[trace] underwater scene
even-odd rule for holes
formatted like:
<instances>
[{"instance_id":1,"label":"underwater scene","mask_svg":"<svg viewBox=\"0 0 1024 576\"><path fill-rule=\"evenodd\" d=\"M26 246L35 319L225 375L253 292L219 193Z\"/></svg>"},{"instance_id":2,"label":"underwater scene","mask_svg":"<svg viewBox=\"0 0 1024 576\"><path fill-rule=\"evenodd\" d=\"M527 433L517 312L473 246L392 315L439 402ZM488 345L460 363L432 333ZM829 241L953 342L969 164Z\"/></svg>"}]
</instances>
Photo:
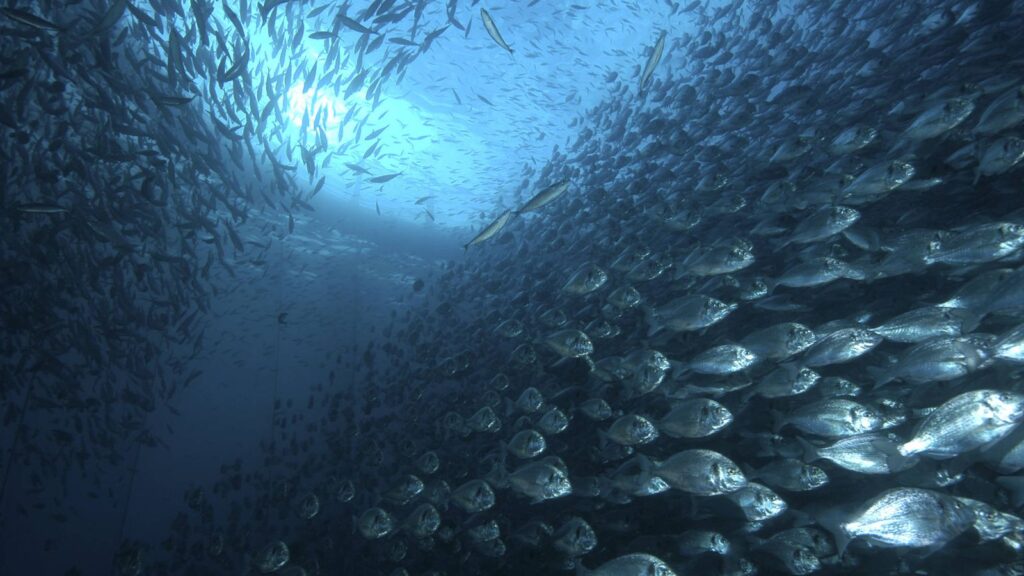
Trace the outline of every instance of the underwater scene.
<instances>
[{"instance_id":1,"label":"underwater scene","mask_svg":"<svg viewBox=\"0 0 1024 576\"><path fill-rule=\"evenodd\" d=\"M1024 576L1024 0L1 0L0 5L0 576L461 576L840 576Z\"/></svg>"}]
</instances>

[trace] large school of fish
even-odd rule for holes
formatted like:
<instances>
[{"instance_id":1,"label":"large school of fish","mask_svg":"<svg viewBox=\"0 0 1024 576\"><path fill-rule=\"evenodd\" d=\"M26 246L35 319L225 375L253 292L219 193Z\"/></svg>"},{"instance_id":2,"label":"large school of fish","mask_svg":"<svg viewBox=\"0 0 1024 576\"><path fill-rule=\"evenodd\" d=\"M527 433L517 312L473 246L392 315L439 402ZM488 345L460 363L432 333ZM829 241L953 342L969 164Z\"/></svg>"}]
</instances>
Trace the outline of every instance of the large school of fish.
<instances>
[{"instance_id":1,"label":"large school of fish","mask_svg":"<svg viewBox=\"0 0 1024 576\"><path fill-rule=\"evenodd\" d=\"M227 464L215 487L191 489L162 549L126 541L115 563L120 574L593 574L601 576L872 574L1024 575L1024 426L1024 169L1024 2L1000 0L703 3L670 5L695 16L697 35L655 30L636 72L609 75L605 102L577 118L578 139L536 171L525 166L520 207L503 211L465 244L466 258L417 287L420 308L394 320L362 355L365 377L357 388L320 387L306 405L278 409L273 466ZM153 2L153 12L116 0L108 10L75 19L54 9L0 10L22 33L4 35L3 79L16 104L4 113L5 231L4 257L17 263L3 307L8 375L89 369L116 360L137 379L117 392L104 380L45 390L58 417L97 414L91 403L145 403L185 377L187 361L165 376L147 370L164 338L200 343L188 328L209 293L198 257L223 259L224 230L239 253L245 247L231 226L259 206L296 211L310 194L275 153L282 144L251 95L275 90L270 80L254 78L244 25L229 32L208 24L209 6ZM376 0L363 12L269 0L235 11L283 36L324 13L335 26L318 34L361 33L359 57L384 41L384 24L417 23L424 1ZM127 8L168 57L110 57L110 44L139 42L135 35L103 36ZM383 67L334 82L378 85L406 65L446 28L438 28ZM484 8L477 13L497 50L515 51ZM299 146L312 182L323 148ZM241 178L247 167L271 167L267 187ZM213 94L205 106L182 94L200 84ZM185 20L189 34L157 33L170 20ZM72 114L76 122L41 122L40 116ZM456 27L456 1L446 11Z\"/></svg>"}]
</instances>

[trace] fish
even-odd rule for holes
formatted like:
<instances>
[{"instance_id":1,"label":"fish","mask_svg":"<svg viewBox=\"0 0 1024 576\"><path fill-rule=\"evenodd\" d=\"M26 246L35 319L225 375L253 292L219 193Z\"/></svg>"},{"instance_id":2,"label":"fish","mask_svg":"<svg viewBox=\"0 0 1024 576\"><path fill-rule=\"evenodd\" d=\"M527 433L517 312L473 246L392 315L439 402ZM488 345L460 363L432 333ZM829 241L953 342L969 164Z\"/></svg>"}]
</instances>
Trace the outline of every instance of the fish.
<instances>
[{"instance_id":1,"label":"fish","mask_svg":"<svg viewBox=\"0 0 1024 576\"><path fill-rule=\"evenodd\" d=\"M16 209L20 212L34 214L48 214L52 215L57 214L65 214L70 212L69 208L57 204L41 203L23 203L16 206Z\"/></svg>"},{"instance_id":2,"label":"fish","mask_svg":"<svg viewBox=\"0 0 1024 576\"><path fill-rule=\"evenodd\" d=\"M850 519L838 525L834 532L838 553L842 556L850 541L857 538L865 539L877 546L923 548L938 546L951 540L973 525L974 518L970 508L952 497L935 491L915 488L894 488L883 492L868 502Z\"/></svg>"},{"instance_id":3,"label":"fish","mask_svg":"<svg viewBox=\"0 0 1024 576\"><path fill-rule=\"evenodd\" d=\"M928 414L920 423L912 438L898 447L901 456L919 455L938 459L951 458L984 445L995 442L1012 432L1024 416L1024 395L993 390L978 390L964 393L952 398Z\"/></svg>"},{"instance_id":4,"label":"fish","mask_svg":"<svg viewBox=\"0 0 1024 576\"><path fill-rule=\"evenodd\" d=\"M90 508L109 503L160 512L143 533L129 530L110 556L116 573L572 574L1019 573L1024 457L1020 380L1024 372L1024 212L1020 204L1024 95L1021 74L1024 16L1019 2L709 2L520 3L511 49L479 1L375 0L345 4L285 0L106 2L9 3L2 9L0 186L4 296L0 304L0 419L12 434L5 504L24 521L5 524L3 538L19 551L4 566L11 573L88 572L89 562L57 536L89 530ZM144 483L154 470L142 451L162 446L173 457L188 453L183 426L223 463L197 476L185 468L160 483L167 499L155 508ZM179 401L185 389L206 400L225 432L209 437L200 404ZM482 20L490 39L471 38L473 19ZM397 200L383 220L379 199ZM378 217L357 208L371 197Z\"/></svg>"},{"instance_id":5,"label":"fish","mask_svg":"<svg viewBox=\"0 0 1024 576\"><path fill-rule=\"evenodd\" d=\"M514 54L513 50L505 41L488 11L481 6L480 13L481 19L488 34L495 43L500 47L509 52L510 56Z\"/></svg>"},{"instance_id":6,"label":"fish","mask_svg":"<svg viewBox=\"0 0 1024 576\"><path fill-rule=\"evenodd\" d=\"M372 183L384 183L388 182L403 174L401 173L394 173L392 174L383 175L371 178L368 181Z\"/></svg>"},{"instance_id":7,"label":"fish","mask_svg":"<svg viewBox=\"0 0 1024 576\"><path fill-rule=\"evenodd\" d=\"M11 7L3 7L0 11L4 16L14 21L36 29L57 32L62 32L64 28L46 19L40 17L30 11L20 9Z\"/></svg>"},{"instance_id":8,"label":"fish","mask_svg":"<svg viewBox=\"0 0 1024 576\"><path fill-rule=\"evenodd\" d=\"M666 30L661 31L655 44L643 68L638 86L641 94L643 93L653 74L656 67L660 61L664 50L665 41L667 34Z\"/></svg>"},{"instance_id":9,"label":"fish","mask_svg":"<svg viewBox=\"0 0 1024 576\"><path fill-rule=\"evenodd\" d=\"M566 180L551 185L543 189L515 211L516 215L538 210L548 204L554 201L568 190L570 181Z\"/></svg>"},{"instance_id":10,"label":"fish","mask_svg":"<svg viewBox=\"0 0 1024 576\"><path fill-rule=\"evenodd\" d=\"M481 243L493 237L500 232L515 214L512 210L506 210L500 214L497 218L489 224L464 246L464 251L468 250L469 246L476 245Z\"/></svg>"}]
</instances>

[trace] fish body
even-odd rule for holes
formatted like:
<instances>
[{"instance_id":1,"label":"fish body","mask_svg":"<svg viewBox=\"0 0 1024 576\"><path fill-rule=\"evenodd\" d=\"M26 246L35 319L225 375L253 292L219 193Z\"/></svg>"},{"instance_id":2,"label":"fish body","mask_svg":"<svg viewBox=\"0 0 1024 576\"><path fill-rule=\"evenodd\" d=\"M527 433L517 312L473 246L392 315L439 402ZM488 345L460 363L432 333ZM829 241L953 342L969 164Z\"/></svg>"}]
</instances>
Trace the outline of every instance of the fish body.
<instances>
[{"instance_id":1,"label":"fish body","mask_svg":"<svg viewBox=\"0 0 1024 576\"><path fill-rule=\"evenodd\" d=\"M499 46L509 52L510 55L514 53L513 49L509 46L502 36L489 12L485 9L481 7L480 12L481 19L487 32L493 41Z\"/></svg>"},{"instance_id":2,"label":"fish body","mask_svg":"<svg viewBox=\"0 0 1024 576\"><path fill-rule=\"evenodd\" d=\"M947 459L996 441L1013 431L1024 417L1024 395L993 390L975 390L952 398L928 414L918 426L912 438L899 447L900 453L905 456L919 455L935 459Z\"/></svg>"},{"instance_id":3,"label":"fish body","mask_svg":"<svg viewBox=\"0 0 1024 576\"><path fill-rule=\"evenodd\" d=\"M655 462L656 474L667 482L672 488L700 496L711 496L725 494L738 490L747 484L747 479L740 468L731 460L720 453L704 449L692 449L679 452L662 462Z\"/></svg>"},{"instance_id":4,"label":"fish body","mask_svg":"<svg viewBox=\"0 0 1024 576\"><path fill-rule=\"evenodd\" d=\"M516 215L537 210L555 200L567 191L569 186L569 181L565 180L551 185L543 189L534 196L515 212Z\"/></svg>"},{"instance_id":5,"label":"fish body","mask_svg":"<svg viewBox=\"0 0 1024 576\"><path fill-rule=\"evenodd\" d=\"M973 524L974 518L970 508L953 497L934 491L915 488L894 488L880 494L871 500L849 520L840 525L837 540L840 554L851 539L863 539L876 546L898 548L926 548L942 546L965 531Z\"/></svg>"},{"instance_id":6,"label":"fish body","mask_svg":"<svg viewBox=\"0 0 1024 576\"><path fill-rule=\"evenodd\" d=\"M493 237L498 234L515 214L512 210L506 210L480 232L463 247L465 251L471 246L479 244ZM378 207L378 216L379 214L379 205Z\"/></svg>"},{"instance_id":7,"label":"fish body","mask_svg":"<svg viewBox=\"0 0 1024 576\"><path fill-rule=\"evenodd\" d=\"M645 63L639 82L639 91L643 93L653 74L656 67L661 60L667 35L667 31L662 31L660 34L650 55Z\"/></svg>"}]
</instances>

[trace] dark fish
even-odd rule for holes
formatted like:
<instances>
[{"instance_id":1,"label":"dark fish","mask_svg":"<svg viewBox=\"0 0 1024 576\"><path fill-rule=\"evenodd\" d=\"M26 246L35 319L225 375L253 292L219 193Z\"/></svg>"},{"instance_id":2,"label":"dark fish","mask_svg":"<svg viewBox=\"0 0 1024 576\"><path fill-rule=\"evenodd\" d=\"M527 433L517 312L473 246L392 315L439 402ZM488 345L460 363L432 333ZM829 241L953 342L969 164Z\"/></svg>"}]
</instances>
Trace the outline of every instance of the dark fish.
<instances>
[{"instance_id":1,"label":"dark fish","mask_svg":"<svg viewBox=\"0 0 1024 576\"><path fill-rule=\"evenodd\" d=\"M39 203L24 203L15 206L17 210L24 213L47 214L61 214L70 212L69 208L55 204Z\"/></svg>"},{"instance_id":2,"label":"dark fish","mask_svg":"<svg viewBox=\"0 0 1024 576\"><path fill-rule=\"evenodd\" d=\"M344 26L350 29L363 34L378 34L378 32L364 26L357 21L349 17L342 12L340 12L336 17Z\"/></svg>"},{"instance_id":3,"label":"dark fish","mask_svg":"<svg viewBox=\"0 0 1024 576\"><path fill-rule=\"evenodd\" d=\"M395 173L374 177L367 180L372 183L385 183L403 174L401 173Z\"/></svg>"},{"instance_id":4,"label":"dark fish","mask_svg":"<svg viewBox=\"0 0 1024 576\"><path fill-rule=\"evenodd\" d=\"M63 30L61 26L40 17L28 11L9 7L0 8L0 13L14 21L40 30L55 31L59 32Z\"/></svg>"},{"instance_id":5,"label":"dark fish","mask_svg":"<svg viewBox=\"0 0 1024 576\"><path fill-rule=\"evenodd\" d=\"M94 34L98 34L107 31L117 23L123 15L127 7L128 0L112 0L103 16L97 23L92 32Z\"/></svg>"}]
</instances>

